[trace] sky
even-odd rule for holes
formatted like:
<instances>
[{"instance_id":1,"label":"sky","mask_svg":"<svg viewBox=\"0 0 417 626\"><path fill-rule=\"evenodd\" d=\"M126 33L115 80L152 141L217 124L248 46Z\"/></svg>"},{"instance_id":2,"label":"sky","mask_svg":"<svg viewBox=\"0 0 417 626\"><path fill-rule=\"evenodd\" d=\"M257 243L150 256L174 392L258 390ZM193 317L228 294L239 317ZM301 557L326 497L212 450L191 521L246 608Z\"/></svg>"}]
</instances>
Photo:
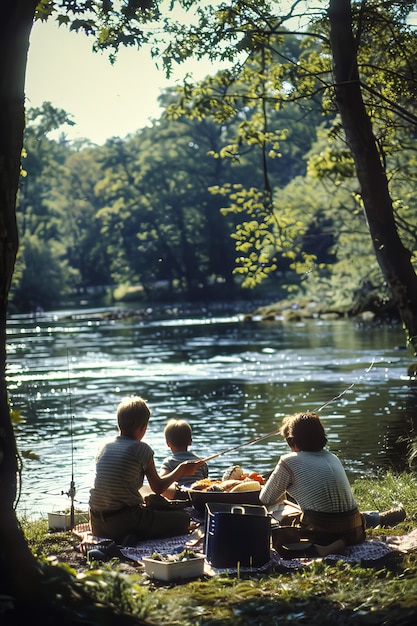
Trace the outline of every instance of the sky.
<instances>
[{"instance_id":1,"label":"sky","mask_svg":"<svg viewBox=\"0 0 417 626\"><path fill-rule=\"evenodd\" d=\"M111 65L106 54L92 53L92 39L57 26L52 22L35 22L31 34L26 77L26 107L37 107L48 101L70 114L76 125L63 127L59 133L64 132L70 140L85 138L102 145L109 137L123 137L149 124L151 119L158 119L161 113L157 100L161 90L171 85L180 84L186 72L192 72L197 79L216 72L216 68L207 62L194 62L184 67L179 67L173 77L168 81L151 58L149 50L121 49L115 64Z\"/></svg>"},{"instance_id":2,"label":"sky","mask_svg":"<svg viewBox=\"0 0 417 626\"><path fill-rule=\"evenodd\" d=\"M63 26L59 27L51 18L46 22L35 21L31 34L25 85L27 107L38 107L47 101L71 115L77 125L63 127L57 134L64 132L70 140L86 138L97 144L102 144L110 137L125 137L150 123L151 119L158 119L163 111L158 106L157 99L163 89L176 84L180 85L185 75L190 73L197 80L216 73L221 66L211 64L207 61L190 61L177 67L168 82L161 69L157 69L148 49L138 50L120 47L115 65L111 65L107 53L92 53L93 40L80 33L70 32ZM185 13L176 7L177 17L186 22L193 19L191 12ZM280 0L281 9L291 5L294 0ZM219 0L211 0L214 5ZM314 0L318 4L324 0Z\"/></svg>"},{"instance_id":3,"label":"sky","mask_svg":"<svg viewBox=\"0 0 417 626\"><path fill-rule=\"evenodd\" d=\"M100 145L113 136L123 137L149 124L152 119L159 119L161 112L157 100L161 90L171 85L180 84L185 74L190 71L196 79L215 73L218 68L206 62L193 62L177 68L173 77L168 81L161 70L157 69L148 49L139 50L121 47L115 65L111 65L106 54L92 53L92 39L80 33L70 32L63 27L59 27L51 20L45 23L35 22L31 35L26 78L26 103L28 107L36 107L47 101L70 114L77 125L63 127L59 134L64 131L69 139L86 138ZM281 8L293 3L286 0L281 0ZM322 5L324 0L315 0L315 5Z\"/></svg>"}]
</instances>

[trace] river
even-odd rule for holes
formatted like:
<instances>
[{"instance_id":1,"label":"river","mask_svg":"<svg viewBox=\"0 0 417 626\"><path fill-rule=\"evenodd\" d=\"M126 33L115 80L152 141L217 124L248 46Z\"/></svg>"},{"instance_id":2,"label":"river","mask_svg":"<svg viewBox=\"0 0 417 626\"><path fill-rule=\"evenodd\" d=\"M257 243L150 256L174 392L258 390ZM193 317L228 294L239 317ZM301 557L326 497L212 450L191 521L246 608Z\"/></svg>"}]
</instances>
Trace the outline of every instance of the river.
<instances>
[{"instance_id":1,"label":"river","mask_svg":"<svg viewBox=\"0 0 417 626\"><path fill-rule=\"evenodd\" d=\"M152 413L145 440L154 448L157 467L168 452L162 434L167 419L174 417L187 419L193 428L193 452L205 456L223 452L277 430L283 416L297 411L318 410L327 430L329 449L340 456L351 479L389 469L400 471L408 468L407 443L417 420L417 381L407 378L407 368L412 359L401 327L357 323L353 320L311 321L300 323L266 322L243 322L243 316L225 308L206 311L147 311L143 317L106 318L101 310L60 311L34 316L10 316L7 327L7 378L11 405L25 421L15 427L18 447L22 455L21 490L17 513L35 518L70 506L68 493L73 480L76 489L75 506L86 509L96 450L102 439L117 433L115 413L118 402L125 396L138 393L148 400ZM229 465L239 464L247 471L269 472L287 447L278 434L219 456L209 463L211 477L218 478Z\"/></svg>"}]
</instances>

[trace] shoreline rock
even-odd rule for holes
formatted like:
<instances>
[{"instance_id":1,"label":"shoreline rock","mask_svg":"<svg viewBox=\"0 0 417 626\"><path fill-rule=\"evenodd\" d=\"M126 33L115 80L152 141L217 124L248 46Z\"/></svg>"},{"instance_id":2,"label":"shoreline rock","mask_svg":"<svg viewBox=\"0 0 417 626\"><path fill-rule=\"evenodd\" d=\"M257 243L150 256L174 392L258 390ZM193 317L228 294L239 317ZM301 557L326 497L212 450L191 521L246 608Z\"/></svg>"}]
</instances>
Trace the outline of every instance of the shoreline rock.
<instances>
[{"instance_id":1,"label":"shoreline rock","mask_svg":"<svg viewBox=\"0 0 417 626\"><path fill-rule=\"evenodd\" d=\"M356 301L348 306L330 304L324 305L313 299L296 301L286 300L279 301L268 305L259 307L251 313L246 313L243 317L243 322L298 322L309 319L332 320L354 318L366 323L370 323L379 320L392 323L399 323L399 317L397 312L390 302L383 301L380 297L374 297L371 301L368 297L362 302Z\"/></svg>"}]
</instances>

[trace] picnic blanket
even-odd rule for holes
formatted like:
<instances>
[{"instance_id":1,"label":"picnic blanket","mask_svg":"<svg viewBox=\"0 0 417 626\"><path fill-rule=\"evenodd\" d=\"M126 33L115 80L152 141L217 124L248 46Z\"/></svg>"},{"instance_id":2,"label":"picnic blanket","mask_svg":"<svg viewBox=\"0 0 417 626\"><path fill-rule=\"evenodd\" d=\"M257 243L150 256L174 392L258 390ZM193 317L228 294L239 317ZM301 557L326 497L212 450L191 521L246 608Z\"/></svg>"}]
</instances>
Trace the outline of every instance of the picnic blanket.
<instances>
[{"instance_id":1,"label":"picnic blanket","mask_svg":"<svg viewBox=\"0 0 417 626\"><path fill-rule=\"evenodd\" d=\"M399 536L384 536L368 539L360 544L346 547L344 554L332 554L318 558L301 558L283 559L272 547L270 553L270 560L262 566L254 568L246 567L240 568L240 572L285 571L307 566L316 560L323 560L328 563L342 561L352 564L370 565L390 556L417 550L417 528L407 534ZM186 548L191 549L198 553L204 553L204 525L202 524L189 534L165 539L158 539L143 541L134 546L121 547L120 552L126 558L139 564L144 557L148 557L157 552L164 554L171 554L179 552ZM80 539L79 550L86 554L89 548L97 547L107 539L93 536L89 524L80 524L73 529L73 534ZM208 563L204 573L211 575L222 572L235 573L237 568L213 568Z\"/></svg>"}]
</instances>

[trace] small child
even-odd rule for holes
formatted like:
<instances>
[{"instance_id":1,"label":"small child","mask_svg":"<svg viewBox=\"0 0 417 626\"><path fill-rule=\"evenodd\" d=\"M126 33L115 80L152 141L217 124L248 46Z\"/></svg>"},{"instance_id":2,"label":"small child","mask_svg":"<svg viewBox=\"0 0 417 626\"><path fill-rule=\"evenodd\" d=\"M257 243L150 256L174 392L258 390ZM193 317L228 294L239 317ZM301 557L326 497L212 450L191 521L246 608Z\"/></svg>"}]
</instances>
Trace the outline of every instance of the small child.
<instances>
[{"instance_id":1,"label":"small child","mask_svg":"<svg viewBox=\"0 0 417 626\"><path fill-rule=\"evenodd\" d=\"M192 444L192 431L188 422L184 420L179 420L171 419L167 424L164 430L164 434L167 446L171 449L172 455L167 456L162 463L160 470L160 475L163 476L174 471L177 466L185 461L197 461L202 460L187 448ZM193 476L182 476L177 479L177 484L183 486L189 486L192 482L203 479L208 477L208 465L204 462L196 471Z\"/></svg>"}]
</instances>

